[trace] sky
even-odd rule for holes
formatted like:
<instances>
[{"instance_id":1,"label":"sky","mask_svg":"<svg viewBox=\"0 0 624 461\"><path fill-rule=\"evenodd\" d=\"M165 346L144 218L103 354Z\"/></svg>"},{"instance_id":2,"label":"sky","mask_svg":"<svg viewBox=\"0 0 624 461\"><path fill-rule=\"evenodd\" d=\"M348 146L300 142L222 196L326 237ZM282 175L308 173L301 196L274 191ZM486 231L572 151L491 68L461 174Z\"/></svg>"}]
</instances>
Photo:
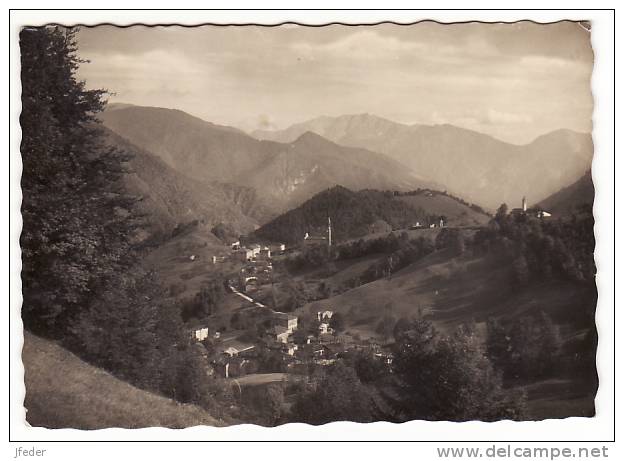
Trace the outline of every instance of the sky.
<instances>
[{"instance_id":1,"label":"sky","mask_svg":"<svg viewBox=\"0 0 624 461\"><path fill-rule=\"evenodd\" d=\"M128 28L108 26L81 29L78 35L79 56L91 62L82 64L78 74L90 88L105 88L114 93L109 101L179 109L213 123L235 126L248 131L256 129L280 129L318 116L368 113L406 124L451 124L485 133L508 142L524 144L547 132L563 128L590 133L593 103L590 85L593 57L589 31L578 23L562 22L548 25L525 22L510 24L490 24L474 23L445 25L432 22L411 25L343 26L308 27L293 25L275 27L245 26L157 27L135 26Z\"/></svg>"}]
</instances>

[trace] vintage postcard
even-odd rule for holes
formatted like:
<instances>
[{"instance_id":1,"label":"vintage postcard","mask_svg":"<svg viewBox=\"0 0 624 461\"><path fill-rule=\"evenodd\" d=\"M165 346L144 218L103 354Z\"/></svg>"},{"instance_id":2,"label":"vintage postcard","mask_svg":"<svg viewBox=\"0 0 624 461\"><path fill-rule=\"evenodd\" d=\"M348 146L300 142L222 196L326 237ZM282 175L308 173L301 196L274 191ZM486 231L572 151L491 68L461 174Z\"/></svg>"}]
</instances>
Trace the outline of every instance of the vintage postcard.
<instances>
[{"instance_id":1,"label":"vintage postcard","mask_svg":"<svg viewBox=\"0 0 624 461\"><path fill-rule=\"evenodd\" d=\"M22 202L21 259L23 346L26 420L33 427L77 429L256 425L271 427L292 423L447 421L530 421L595 416L597 331L594 318L597 304L592 175L593 54L590 21L565 20L542 24L528 20L508 23L423 21L408 23L310 26L292 21L279 25L115 26L31 25L20 29Z\"/></svg>"}]
</instances>

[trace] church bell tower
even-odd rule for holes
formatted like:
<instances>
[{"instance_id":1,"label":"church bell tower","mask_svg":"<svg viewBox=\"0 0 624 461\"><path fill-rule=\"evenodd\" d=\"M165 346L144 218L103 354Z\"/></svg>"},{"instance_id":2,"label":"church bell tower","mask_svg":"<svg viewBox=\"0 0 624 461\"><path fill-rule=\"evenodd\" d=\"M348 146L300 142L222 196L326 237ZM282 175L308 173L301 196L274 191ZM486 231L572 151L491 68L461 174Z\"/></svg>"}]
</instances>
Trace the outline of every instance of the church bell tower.
<instances>
[{"instance_id":1,"label":"church bell tower","mask_svg":"<svg viewBox=\"0 0 624 461\"><path fill-rule=\"evenodd\" d=\"M332 234L331 219L332 218L328 217L328 247L331 247L332 243Z\"/></svg>"}]
</instances>

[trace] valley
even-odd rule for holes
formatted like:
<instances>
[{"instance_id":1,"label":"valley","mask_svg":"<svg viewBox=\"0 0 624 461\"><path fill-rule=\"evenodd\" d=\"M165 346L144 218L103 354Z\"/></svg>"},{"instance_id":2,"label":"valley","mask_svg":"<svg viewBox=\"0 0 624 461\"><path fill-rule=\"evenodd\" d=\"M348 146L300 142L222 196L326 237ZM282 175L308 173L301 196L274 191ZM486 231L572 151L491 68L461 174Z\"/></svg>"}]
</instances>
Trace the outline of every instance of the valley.
<instances>
[{"instance_id":1,"label":"valley","mask_svg":"<svg viewBox=\"0 0 624 461\"><path fill-rule=\"evenodd\" d=\"M501 392L526 396L525 418L592 416L596 381L585 345L593 335L592 308L595 304L595 286L559 277L530 277L519 285L515 258L525 243L514 243L516 228L531 233L551 232L549 223L567 222L590 199L587 176L542 201L537 210L551 210L547 220L535 219L534 208L492 213L495 204L462 183L459 197L436 182L446 177L428 173L428 167L416 163L413 171L389 155L337 144L308 130L291 139L259 142L239 130L212 124L173 110L130 106L114 106L104 112L102 131L109 145L128 154L128 172L123 178L123 188L138 199L138 208L145 217L134 238L145 248L139 268L153 275L160 291L158 302L167 306L168 314L181 319L185 334L212 387L210 409L226 418L218 424L249 420L264 424L265 410L245 406L248 399L278 391L280 413L287 414L327 369L363 356L380 372L373 386L380 406L386 392L393 392L392 371L402 325L417 321L429 322L441 338L452 338L466 329L480 354L489 355L492 321L507 325L530 323L545 315L556 333L556 365L550 373L511 376L505 367L496 371L504 378ZM353 119L340 133L308 126L328 137L352 146L360 143L348 135L358 119ZM381 123L385 133L402 136L395 125L368 118L367 122ZM463 197L482 197L484 207ZM51 418L34 411L34 421ZM505 191L494 189L496 197L506 198Z\"/></svg>"},{"instance_id":2,"label":"valley","mask_svg":"<svg viewBox=\"0 0 624 461\"><path fill-rule=\"evenodd\" d=\"M19 28L21 193L19 249L12 271L21 290L21 310L26 420L32 427L84 429L252 425L268 427L297 423L305 439L342 437L339 432L311 432L304 425L385 422L387 428L409 421L492 422L594 417L598 386L596 309L598 298L594 204L591 72L594 60L589 21L565 21L549 23L382 23L349 27L340 22L309 27L299 23L178 26L164 25L26 26ZM263 431L243 427L240 433L264 440ZM601 289L607 279L601 262ZM433 437L449 441L448 432Z\"/></svg>"},{"instance_id":3,"label":"valley","mask_svg":"<svg viewBox=\"0 0 624 461\"><path fill-rule=\"evenodd\" d=\"M151 255L151 264L164 275L167 284L184 284L184 291L176 292L176 297L185 298L212 278L218 278L226 287L217 312L206 317L193 319L189 324L195 329L208 328L207 348L214 353L215 372L238 385L268 386L277 382L293 383L306 377L300 366L313 363L322 368L355 350L372 350L384 357L391 357L393 330L404 319L419 317L432 322L440 333L450 335L462 326L471 325L484 349L487 341L487 322L495 319L512 323L543 314L552 318L561 336L561 356L556 375L530 380L509 380L506 385L527 393L530 418L540 418L547 414L562 417L593 414L593 395L595 382L590 371L578 375L578 365L565 354L578 349L593 327L590 307L595 303L595 292L591 285L580 285L566 280L534 281L520 289L513 287L514 269L503 255L481 251L475 243L469 243L460 255L452 247L434 248L442 232L460 232L465 242L474 242L476 233L487 225L455 226L419 229L400 229L337 242L331 252L334 256L320 262L292 264L319 248L306 248L299 243L288 245L284 254L252 258L251 262L240 262L237 251L223 245L204 245L196 232L183 236L170 248L185 254L197 254L199 259L193 262L172 256L165 262L161 248ZM393 251L377 251L371 242L399 240L406 242L424 239L431 245L429 253L399 269L369 282L366 276L372 267L389 258ZM247 267L272 267L268 277L253 284L242 283L239 274ZM280 337L279 311L295 321L296 328ZM364 256L349 257L342 248L365 244L369 242L371 250L363 250ZM318 321L319 314L341 319L339 328L329 319ZM226 373L221 367L224 356L231 365ZM274 354L275 362L265 362L265 354ZM211 253L217 255L219 262L210 262ZM259 241L260 245L269 247L273 242Z\"/></svg>"}]
</instances>

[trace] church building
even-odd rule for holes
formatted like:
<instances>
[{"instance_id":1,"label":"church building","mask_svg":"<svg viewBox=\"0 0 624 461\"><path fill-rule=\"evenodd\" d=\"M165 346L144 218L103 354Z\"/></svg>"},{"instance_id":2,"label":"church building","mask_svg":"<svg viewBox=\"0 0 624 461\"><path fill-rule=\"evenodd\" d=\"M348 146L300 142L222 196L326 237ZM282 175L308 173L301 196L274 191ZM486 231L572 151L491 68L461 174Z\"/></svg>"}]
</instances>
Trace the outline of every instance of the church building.
<instances>
[{"instance_id":1,"label":"church building","mask_svg":"<svg viewBox=\"0 0 624 461\"><path fill-rule=\"evenodd\" d=\"M328 217L328 224L327 229L326 236L320 235L310 235L307 231L305 234L303 239L303 243L304 247L325 246L332 247L332 234L331 219L332 218Z\"/></svg>"}]
</instances>

